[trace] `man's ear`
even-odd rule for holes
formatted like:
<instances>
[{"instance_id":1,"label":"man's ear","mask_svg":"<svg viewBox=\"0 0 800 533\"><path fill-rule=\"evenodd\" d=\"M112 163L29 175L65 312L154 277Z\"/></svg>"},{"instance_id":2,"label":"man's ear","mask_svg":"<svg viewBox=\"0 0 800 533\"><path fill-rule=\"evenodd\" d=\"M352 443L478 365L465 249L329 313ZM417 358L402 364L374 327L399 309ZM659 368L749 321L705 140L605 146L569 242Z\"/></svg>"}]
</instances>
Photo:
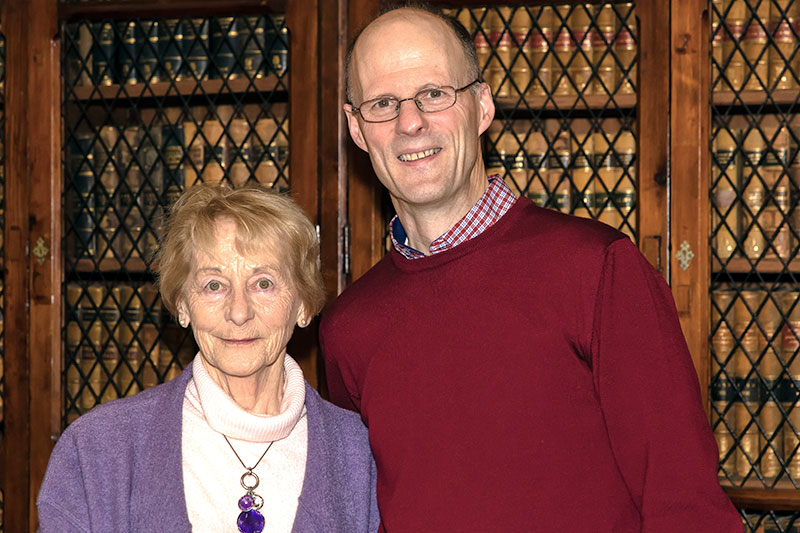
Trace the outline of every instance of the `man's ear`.
<instances>
[{"instance_id":1,"label":"man's ear","mask_svg":"<svg viewBox=\"0 0 800 533\"><path fill-rule=\"evenodd\" d=\"M363 137L358 119L355 112L353 111L353 107L349 104L344 104L344 110L346 114L348 125L348 127L351 137L357 146L366 152L368 152L367 145Z\"/></svg>"},{"instance_id":2,"label":"man's ear","mask_svg":"<svg viewBox=\"0 0 800 533\"><path fill-rule=\"evenodd\" d=\"M495 115L495 106L490 87L486 82L482 82L479 86L479 90L478 99L480 115L479 120L479 135L485 132L491 124Z\"/></svg>"}]
</instances>

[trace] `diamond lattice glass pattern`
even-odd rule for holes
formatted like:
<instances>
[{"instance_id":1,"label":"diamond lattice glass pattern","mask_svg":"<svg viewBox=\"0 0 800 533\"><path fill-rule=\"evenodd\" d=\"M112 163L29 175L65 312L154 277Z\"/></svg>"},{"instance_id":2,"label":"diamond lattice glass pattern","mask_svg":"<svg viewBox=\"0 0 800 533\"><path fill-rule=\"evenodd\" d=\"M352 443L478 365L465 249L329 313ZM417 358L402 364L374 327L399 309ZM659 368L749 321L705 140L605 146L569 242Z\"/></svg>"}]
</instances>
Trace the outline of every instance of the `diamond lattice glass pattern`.
<instances>
[{"instance_id":1,"label":"diamond lattice glass pattern","mask_svg":"<svg viewBox=\"0 0 800 533\"><path fill-rule=\"evenodd\" d=\"M711 7L711 108L713 117L710 140L711 170L709 198L711 209L710 253L712 264L710 353L711 363L711 422L719 449L719 478L724 485L759 488L798 488L800 481L800 319L800 299L798 251L800 247L800 212L797 208L800 179L800 122L798 118L798 24L800 20L800 2L785 0L713 0ZM784 531L787 517L765 514L756 516L750 527L772 527L774 531Z\"/></svg>"},{"instance_id":2,"label":"diamond lattice glass pattern","mask_svg":"<svg viewBox=\"0 0 800 533\"><path fill-rule=\"evenodd\" d=\"M518 196L526 196L541 206L602 221L637 239L636 112L637 27L634 3L606 3L597 4L458 8L444 10L459 20L473 37L483 78L491 87L496 103L495 121L484 136L484 160L489 174L499 174ZM393 214L390 209L386 211L387 221Z\"/></svg>"},{"instance_id":3,"label":"diamond lattice glass pattern","mask_svg":"<svg viewBox=\"0 0 800 533\"><path fill-rule=\"evenodd\" d=\"M63 146L66 280L65 367L65 424L98 403L131 394L174 377L195 355L193 340L162 309L150 269L165 215L182 191L196 183L224 183L235 187L254 182L280 190L289 190L288 34L283 15L253 16L84 21L65 24L62 29L64 90L63 107L64 142Z\"/></svg>"}]
</instances>

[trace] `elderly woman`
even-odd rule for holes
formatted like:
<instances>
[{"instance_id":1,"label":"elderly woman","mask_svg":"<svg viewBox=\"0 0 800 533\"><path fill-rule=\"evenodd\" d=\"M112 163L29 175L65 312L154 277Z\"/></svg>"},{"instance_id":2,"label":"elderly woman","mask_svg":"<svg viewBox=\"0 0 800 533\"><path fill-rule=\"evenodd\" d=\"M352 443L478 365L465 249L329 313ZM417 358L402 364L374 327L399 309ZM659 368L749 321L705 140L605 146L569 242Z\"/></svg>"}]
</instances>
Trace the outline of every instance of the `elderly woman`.
<instances>
[{"instance_id":1,"label":"elderly woman","mask_svg":"<svg viewBox=\"0 0 800 533\"><path fill-rule=\"evenodd\" d=\"M181 327L191 327L200 352L178 378L134 396L96 407L67 428L53 451L38 500L41 531L126 532L162 531L253 532L270 531L365 532L377 530L379 520L375 497L375 466L368 447L367 433L358 416L323 401L304 380L300 367L285 351L295 326L304 327L323 305L324 295L318 263L318 245L315 229L297 205L285 197L259 188L230 189L199 185L186 192L172 209L157 263L163 305L176 316Z\"/></svg>"}]
</instances>

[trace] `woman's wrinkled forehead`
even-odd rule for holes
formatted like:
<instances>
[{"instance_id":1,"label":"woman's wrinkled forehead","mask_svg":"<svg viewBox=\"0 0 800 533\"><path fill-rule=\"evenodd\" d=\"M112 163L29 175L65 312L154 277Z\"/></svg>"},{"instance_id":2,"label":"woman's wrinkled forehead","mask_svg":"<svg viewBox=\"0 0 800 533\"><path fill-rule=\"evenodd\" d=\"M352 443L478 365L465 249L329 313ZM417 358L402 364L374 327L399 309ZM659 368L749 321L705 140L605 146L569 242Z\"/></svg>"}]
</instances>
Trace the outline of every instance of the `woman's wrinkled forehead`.
<instances>
[{"instance_id":1,"label":"woman's wrinkled forehead","mask_svg":"<svg viewBox=\"0 0 800 533\"><path fill-rule=\"evenodd\" d=\"M282 262L286 256L282 253L278 237L273 229L267 224L244 224L233 217L222 216L212 221L200 219L194 228L192 238L194 255L189 259L194 260L198 252L203 254L221 263L226 262L227 257L218 257L221 253L226 255L234 252L245 258L254 258L268 254L276 257ZM221 241L229 241L233 232L233 250L226 250L220 246Z\"/></svg>"}]
</instances>

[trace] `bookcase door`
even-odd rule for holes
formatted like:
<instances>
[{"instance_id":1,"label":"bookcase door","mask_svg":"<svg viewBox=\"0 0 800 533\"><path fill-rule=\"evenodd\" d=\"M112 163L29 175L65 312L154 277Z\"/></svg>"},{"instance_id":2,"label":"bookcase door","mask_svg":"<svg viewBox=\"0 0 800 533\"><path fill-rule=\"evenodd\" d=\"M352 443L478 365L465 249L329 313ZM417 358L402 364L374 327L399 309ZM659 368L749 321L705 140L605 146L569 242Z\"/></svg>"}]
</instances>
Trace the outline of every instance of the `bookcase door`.
<instances>
[{"instance_id":1,"label":"bookcase door","mask_svg":"<svg viewBox=\"0 0 800 533\"><path fill-rule=\"evenodd\" d=\"M516 3L475 7L457 2L443 4L444 11L459 20L473 36L484 80L491 86L496 105L495 120L483 137L484 159L489 175L499 174L516 195L527 197L540 206L602 221L628 235L664 275L668 275L666 227L667 79L662 75L667 66L667 43L653 31L643 36L642 23L647 30L667 3L647 3L642 14L636 2L555 3L551 5ZM388 223L394 212L364 157L351 149L351 191L349 215L354 239L351 280L365 272L389 248ZM374 12L374 6L365 6L364 12ZM352 24L360 27L362 19Z\"/></svg>"}]
</instances>

